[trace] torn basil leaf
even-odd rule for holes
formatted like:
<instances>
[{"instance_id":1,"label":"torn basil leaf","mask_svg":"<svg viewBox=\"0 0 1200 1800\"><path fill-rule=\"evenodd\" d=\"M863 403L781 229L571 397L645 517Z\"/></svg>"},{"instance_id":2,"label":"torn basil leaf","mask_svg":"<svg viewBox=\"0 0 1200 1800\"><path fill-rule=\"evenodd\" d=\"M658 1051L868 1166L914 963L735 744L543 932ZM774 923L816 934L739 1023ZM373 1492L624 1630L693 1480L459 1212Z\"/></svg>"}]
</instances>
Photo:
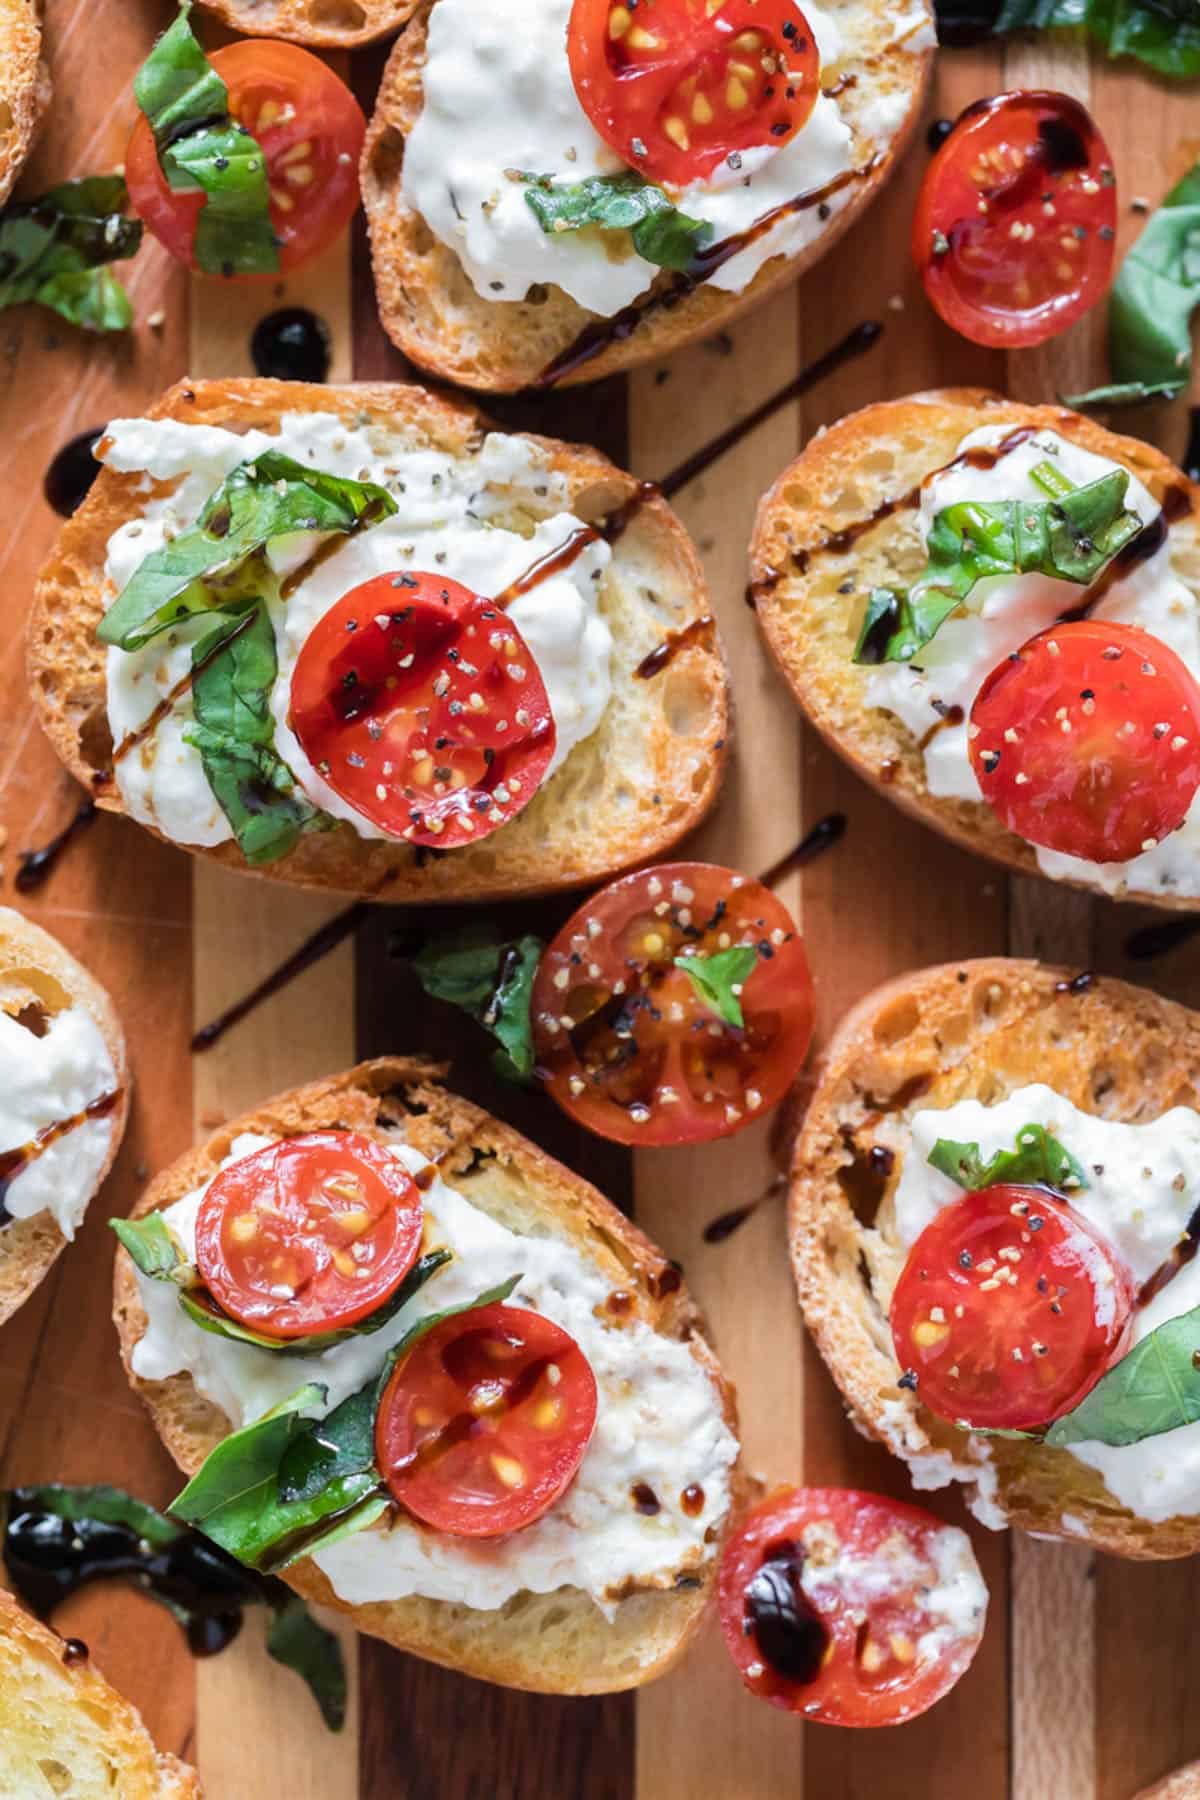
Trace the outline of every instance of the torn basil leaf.
<instances>
[{"instance_id":1,"label":"torn basil leaf","mask_svg":"<svg viewBox=\"0 0 1200 1800\"><path fill-rule=\"evenodd\" d=\"M11 203L0 212L0 308L32 301L52 309L73 324L99 333L127 330L133 317L130 299L107 265L132 256L141 245L142 222L125 216L128 196L123 176L91 176L64 183L33 200Z\"/></svg>"},{"instance_id":2,"label":"torn basil leaf","mask_svg":"<svg viewBox=\"0 0 1200 1800\"><path fill-rule=\"evenodd\" d=\"M1061 404L1080 411L1095 407L1120 406L1145 403L1155 399L1175 397L1181 390L1182 383L1177 380L1154 383L1139 381L1109 384L1075 395L1060 395Z\"/></svg>"},{"instance_id":3,"label":"torn basil leaf","mask_svg":"<svg viewBox=\"0 0 1200 1800\"><path fill-rule=\"evenodd\" d=\"M531 933L514 940L504 940L493 927L472 924L431 938L413 959L412 967L426 994L463 1009L485 1027L500 1043L493 1062L498 1073L507 1079L524 1082L532 1078L534 1063L530 1002L534 978L545 945Z\"/></svg>"},{"instance_id":4,"label":"torn basil leaf","mask_svg":"<svg viewBox=\"0 0 1200 1800\"><path fill-rule=\"evenodd\" d=\"M273 539L300 531L350 534L395 513L397 504L383 488L305 467L279 451L266 451L236 467L207 502L195 525L152 553L141 564L96 629L99 640L133 652L186 617L257 599L258 591L245 592L247 561L258 557Z\"/></svg>"},{"instance_id":5,"label":"torn basil leaf","mask_svg":"<svg viewBox=\"0 0 1200 1800\"><path fill-rule=\"evenodd\" d=\"M1109 299L1109 340L1110 366L1114 385L1121 389L1133 384L1140 399L1148 389L1170 396L1183 391L1189 383L1192 361L1191 320L1200 300L1200 168L1198 164L1170 191L1128 253L1115 282Z\"/></svg>"},{"instance_id":6,"label":"torn basil leaf","mask_svg":"<svg viewBox=\"0 0 1200 1800\"><path fill-rule=\"evenodd\" d=\"M974 1191L1001 1184L1042 1186L1066 1193L1085 1188L1089 1185L1079 1162L1041 1125L1031 1124L1019 1129L1014 1151L998 1151L985 1163L978 1143L938 1139L927 1159L930 1165L968 1191Z\"/></svg>"},{"instance_id":7,"label":"torn basil leaf","mask_svg":"<svg viewBox=\"0 0 1200 1800\"><path fill-rule=\"evenodd\" d=\"M579 182L559 184L550 177L523 173L521 179L526 183L525 200L548 236L592 226L605 230L629 231L635 252L649 262L677 272L686 272L695 260L696 252L712 237L712 224L692 218L677 209L664 192L635 172L627 170L617 174L591 177Z\"/></svg>"},{"instance_id":8,"label":"torn basil leaf","mask_svg":"<svg viewBox=\"0 0 1200 1800\"><path fill-rule=\"evenodd\" d=\"M169 1280L180 1286L189 1286L195 1279L195 1268L183 1257L180 1247L159 1212L153 1212L139 1219L110 1219L108 1223L141 1272L151 1278Z\"/></svg>"},{"instance_id":9,"label":"torn basil leaf","mask_svg":"<svg viewBox=\"0 0 1200 1800\"><path fill-rule=\"evenodd\" d=\"M49 1619L56 1605L82 1586L101 1580L129 1580L172 1613L198 1655L221 1650L238 1635L245 1606L265 1603L273 1613L267 1644L270 1655L305 1679L330 1730L342 1729L348 1686L338 1640L312 1617L301 1599L278 1581L256 1575L203 1536L121 1490L110 1486L49 1486L14 1488L2 1496L4 1566L14 1590L38 1617Z\"/></svg>"},{"instance_id":10,"label":"torn basil leaf","mask_svg":"<svg viewBox=\"0 0 1200 1800\"><path fill-rule=\"evenodd\" d=\"M277 672L275 633L266 606L260 601L249 613L220 615L217 629L194 643L192 695L194 722L184 732L184 740L199 751L206 778L231 827L246 863L253 867L267 865L292 851L303 832L332 829L334 821L306 797L274 746L275 722L270 703Z\"/></svg>"},{"instance_id":11,"label":"torn basil leaf","mask_svg":"<svg viewBox=\"0 0 1200 1800\"><path fill-rule=\"evenodd\" d=\"M1114 1446L1128 1445L1200 1421L1200 1310L1199 1306L1164 1323L1151 1332L1108 1371L1073 1411L1054 1422L1044 1440L1056 1448L1091 1440Z\"/></svg>"},{"instance_id":12,"label":"torn basil leaf","mask_svg":"<svg viewBox=\"0 0 1200 1800\"><path fill-rule=\"evenodd\" d=\"M1004 0L993 31L1001 34L1023 29L1084 28L1111 58L1132 56L1163 74L1187 78L1200 75L1200 15L1193 0Z\"/></svg>"},{"instance_id":13,"label":"torn basil leaf","mask_svg":"<svg viewBox=\"0 0 1200 1800\"><path fill-rule=\"evenodd\" d=\"M740 993L733 991L742 987L758 961L758 953L754 945L739 945L709 956L693 955L675 957L674 962L689 978L702 1000L728 1024L740 1029L745 1025Z\"/></svg>"},{"instance_id":14,"label":"torn basil leaf","mask_svg":"<svg viewBox=\"0 0 1200 1800\"><path fill-rule=\"evenodd\" d=\"M893 661L908 662L932 639L948 617L962 605L978 581L995 576L1036 572L1085 586L1142 527L1138 514L1124 505L1130 477L1125 470L1115 470L1093 482L1046 501L959 502L937 513L927 540L928 569L908 591L877 588L872 590L854 654L855 663L874 665Z\"/></svg>"},{"instance_id":15,"label":"torn basil leaf","mask_svg":"<svg viewBox=\"0 0 1200 1800\"><path fill-rule=\"evenodd\" d=\"M191 0L184 0L177 19L157 41L134 81L135 97L152 130L162 174L173 192L206 196L196 222L193 252L198 267L205 272L226 275L276 272L279 267L279 249L270 218L268 174L262 149L247 129L230 117L228 89L203 51L190 26Z\"/></svg>"}]
</instances>

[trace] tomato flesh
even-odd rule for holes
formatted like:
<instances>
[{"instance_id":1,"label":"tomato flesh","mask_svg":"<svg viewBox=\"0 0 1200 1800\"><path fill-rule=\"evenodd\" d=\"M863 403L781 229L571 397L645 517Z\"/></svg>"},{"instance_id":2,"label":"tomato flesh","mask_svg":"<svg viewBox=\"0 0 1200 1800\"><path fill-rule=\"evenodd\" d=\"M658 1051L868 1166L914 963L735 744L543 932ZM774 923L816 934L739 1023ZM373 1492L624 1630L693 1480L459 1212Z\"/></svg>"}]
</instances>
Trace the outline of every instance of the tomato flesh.
<instances>
[{"instance_id":1,"label":"tomato flesh","mask_svg":"<svg viewBox=\"0 0 1200 1800\"><path fill-rule=\"evenodd\" d=\"M591 1130L625 1144L660 1145L707 1141L743 1129L780 1100L802 1065L811 1040L814 1017L812 981L802 941L785 907L762 884L715 865L676 863L650 868L612 883L577 911L547 949L538 968L531 1000L537 1067L556 1101ZM758 959L741 984L742 1028L725 1021L674 959L694 953L707 958L743 944L755 947Z\"/></svg>"},{"instance_id":2,"label":"tomato flesh","mask_svg":"<svg viewBox=\"0 0 1200 1800\"><path fill-rule=\"evenodd\" d=\"M275 41L245 40L211 53L209 60L228 88L231 117L246 127L263 149L268 171L271 221L279 247L279 271L233 276L240 280L273 279L309 263L344 230L359 204L358 166L365 132L365 117L346 84L315 56L297 46ZM149 123L139 114L126 148L125 173L132 207L175 259L197 270L193 249L197 219L207 200L203 194L173 192L161 171Z\"/></svg>"},{"instance_id":3,"label":"tomato flesh","mask_svg":"<svg viewBox=\"0 0 1200 1800\"><path fill-rule=\"evenodd\" d=\"M376 1417L376 1460L393 1495L410 1513L436 1529L460 1536L490 1538L516 1531L534 1522L560 1498L575 1477L591 1437L597 1410L597 1388L591 1368L572 1335L544 1316L530 1309L493 1304L456 1315L433 1327L395 1367Z\"/></svg>"},{"instance_id":4,"label":"tomato flesh","mask_svg":"<svg viewBox=\"0 0 1200 1800\"><path fill-rule=\"evenodd\" d=\"M416 1261L424 1232L421 1193L395 1155L362 1134L334 1130L304 1134L261 1149L220 1170L201 1201L196 1222L196 1264L211 1295L232 1318L266 1335L281 1339L300 1338L350 1326L375 1311L390 1298Z\"/></svg>"},{"instance_id":5,"label":"tomato flesh","mask_svg":"<svg viewBox=\"0 0 1200 1800\"><path fill-rule=\"evenodd\" d=\"M541 673L523 638L497 604L440 575L406 573L376 577L354 589L326 613L304 643L292 677L290 723L314 767L339 795L384 832L407 841L448 849L477 841L512 819L530 802L547 772L555 749L556 731Z\"/></svg>"},{"instance_id":6,"label":"tomato flesh","mask_svg":"<svg viewBox=\"0 0 1200 1800\"><path fill-rule=\"evenodd\" d=\"M802 11L790 0L727 0L713 8L706 0L574 0L568 33L568 52L573 82L581 104L600 136L628 163L653 180L681 188L708 177L719 164L753 150L779 147L793 137L809 117L818 95L820 60L815 41Z\"/></svg>"},{"instance_id":7,"label":"tomato flesh","mask_svg":"<svg viewBox=\"0 0 1200 1800\"><path fill-rule=\"evenodd\" d=\"M772 1495L749 1515L724 1549L719 1578L719 1613L726 1644L747 1688L770 1704L820 1722L855 1727L895 1725L928 1709L954 1686L972 1661L982 1636L986 1607L962 1629L947 1631L945 1617L931 1613L931 1596L946 1579L947 1547L954 1547L962 1581L979 1575L965 1535L918 1507L856 1490L785 1488Z\"/></svg>"},{"instance_id":8,"label":"tomato flesh","mask_svg":"<svg viewBox=\"0 0 1200 1800\"><path fill-rule=\"evenodd\" d=\"M1086 109L1068 96L1053 92L1018 90L971 106L929 164L913 219L913 257L932 305L948 325L977 344L1006 348L1040 344L1077 320L1105 294L1112 279L1117 208L1115 179L1108 148Z\"/></svg>"},{"instance_id":9,"label":"tomato flesh","mask_svg":"<svg viewBox=\"0 0 1200 1800\"><path fill-rule=\"evenodd\" d=\"M1032 843L1095 863L1126 862L1153 848L1184 822L1200 784L1200 685L1174 651L1143 628L1094 620L1069 621L1039 634L994 669L981 688L970 713L969 754L985 800L1008 828Z\"/></svg>"},{"instance_id":10,"label":"tomato flesh","mask_svg":"<svg viewBox=\"0 0 1200 1800\"><path fill-rule=\"evenodd\" d=\"M890 1314L894 1346L902 1368L915 1374L919 1400L942 1417L973 1426L1031 1430L1049 1423L1077 1405L1122 1351L1128 1335L1134 1300L1132 1277L1123 1259L1080 1214L1042 1188L1002 1184L967 1194L943 1208L916 1239L894 1292Z\"/></svg>"}]
</instances>

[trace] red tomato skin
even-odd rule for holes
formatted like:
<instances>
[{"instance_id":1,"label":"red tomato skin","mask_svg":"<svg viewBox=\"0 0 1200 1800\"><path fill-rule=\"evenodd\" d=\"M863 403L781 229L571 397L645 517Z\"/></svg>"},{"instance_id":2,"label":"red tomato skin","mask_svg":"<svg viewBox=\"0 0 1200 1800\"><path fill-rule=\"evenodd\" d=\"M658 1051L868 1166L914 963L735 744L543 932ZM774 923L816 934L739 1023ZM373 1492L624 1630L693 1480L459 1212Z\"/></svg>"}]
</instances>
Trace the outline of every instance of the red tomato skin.
<instances>
[{"instance_id":1,"label":"red tomato skin","mask_svg":"<svg viewBox=\"0 0 1200 1800\"><path fill-rule=\"evenodd\" d=\"M444 850L476 843L518 815L535 796L554 756L556 729L544 683L532 653L507 615L490 600L439 574L409 572L375 577L355 588L325 614L305 641L291 679L290 722L313 765L344 800L390 836ZM437 770L446 767L447 777L438 793ZM456 768L464 780L456 789L449 780Z\"/></svg>"},{"instance_id":2,"label":"red tomato skin","mask_svg":"<svg viewBox=\"0 0 1200 1800\"><path fill-rule=\"evenodd\" d=\"M968 751L985 800L1008 829L1032 843L1097 864L1130 861L1165 838L1185 820L1200 785L1200 686L1174 650L1142 628L1093 619L1064 623L1039 634L990 673L972 706Z\"/></svg>"},{"instance_id":3,"label":"red tomato skin","mask_svg":"<svg viewBox=\"0 0 1200 1800\"><path fill-rule=\"evenodd\" d=\"M1074 1209L1045 1189L1002 1184L967 1194L941 1211L915 1241L894 1291L890 1313L894 1347L902 1368L916 1372L918 1399L933 1412L964 1425L995 1429L1036 1430L1075 1408L1127 1348L1136 1296L1129 1268L1101 1233ZM996 1245L1019 1250L1020 1261L1002 1258ZM1044 1221L1035 1234L1023 1227L1026 1216ZM921 1328L936 1338L928 1344L920 1342ZM1012 1209L1020 1204L1029 1210L1019 1218ZM931 1308L942 1313L940 1321L929 1320ZM980 1319L992 1332L979 1335Z\"/></svg>"},{"instance_id":4,"label":"red tomato skin","mask_svg":"<svg viewBox=\"0 0 1200 1800\"><path fill-rule=\"evenodd\" d=\"M1094 307L1111 285L1115 251L1117 196L1112 160L1104 140L1085 108L1068 96L1043 90L1017 90L975 103L965 111L927 168L913 220L912 255L931 303L944 322L961 335L985 347L1011 349L1036 345L1056 336ZM1021 151L1041 142L1039 128L1061 143L1078 142L1087 158L1086 173L1067 167L1055 170L1052 160L1026 161L1022 174L995 189L972 181L967 169L978 155L991 155L1008 140ZM1030 264L1037 266L1040 251L1056 276L1037 305L1004 304L1003 294L1014 290ZM989 214L980 213L979 196L993 190ZM1029 241L1012 235L1012 226L1033 227ZM978 272L964 272L964 253L978 263ZM988 302L985 272L994 279L995 299ZM1064 248L1067 238L1084 246L1081 252ZM1046 203L1055 206L1053 218L1044 213ZM1097 183L1094 193L1080 184L1093 181Z\"/></svg>"},{"instance_id":5,"label":"red tomato skin","mask_svg":"<svg viewBox=\"0 0 1200 1800\"><path fill-rule=\"evenodd\" d=\"M932 1534L946 1529L942 1521L921 1507L854 1489L784 1487L773 1492L747 1516L724 1548L718 1579L719 1619L726 1646L748 1690L772 1706L802 1716L806 1721L858 1728L894 1725L920 1715L945 1696L966 1672L982 1639L983 1619L976 1634L957 1641L923 1672L912 1662L873 1683L864 1677L855 1654L863 1611L853 1605L823 1612L809 1606L825 1632L825 1655L813 1680L792 1681L767 1665L749 1619L746 1598L751 1580L776 1552L801 1543L805 1527L833 1528L842 1544L868 1556L896 1532L918 1556ZM902 1623L904 1608L895 1617L882 1608L878 1622ZM868 1608L867 1628L878 1621ZM915 1641L919 1627L906 1633Z\"/></svg>"},{"instance_id":6,"label":"red tomato skin","mask_svg":"<svg viewBox=\"0 0 1200 1800\"><path fill-rule=\"evenodd\" d=\"M714 12L696 0L642 0L636 10L607 0L574 0L568 35L568 56L577 96L598 133L620 157L650 179L680 190L711 175L729 154L764 146L780 147L794 137L809 118L819 93L820 59L809 24L794 0L725 0ZM680 92L680 83L698 83L713 118L698 124L694 96ZM737 112L723 102L729 74L741 80L747 100ZM639 53L633 39L638 28L658 38L660 54ZM736 40L752 31L764 47L746 58ZM616 12L630 19L627 30L614 37L609 23ZM764 51L773 68L761 62Z\"/></svg>"},{"instance_id":7,"label":"red tomato skin","mask_svg":"<svg viewBox=\"0 0 1200 1800\"><path fill-rule=\"evenodd\" d=\"M802 939L784 905L763 885L716 864L674 863L651 867L613 882L579 908L548 947L539 966L531 998L537 1071L557 1104L588 1129L613 1141L646 1148L713 1141L752 1125L781 1100L803 1064L812 1040L815 1012L812 977ZM741 999L747 1029L743 1034L725 1033L716 1043L735 1049L749 1069L740 1091L720 1092L712 1105L697 1102L678 1062L694 1039L696 1016L703 1026L716 1022L711 1012L696 1006L690 976L671 967L655 980L655 1008L669 1023L652 1022L656 1045L668 1039L661 1089L670 1087L679 1098L673 1102L650 1101L647 1118L636 1117L633 1106L617 1103L603 1084L590 1081L568 1034L550 1028L562 1015L570 993L555 980L565 970L572 979L577 967L606 966L610 977L624 979L631 998L642 989L627 960L628 945L613 949L615 936L662 901L648 890L654 881L667 897L679 889L696 894L695 913L708 913L723 895L733 910L724 917L760 921L753 934L770 949L746 978ZM672 1041L669 1019L672 1004L683 1006L690 1014ZM638 1031L648 1024L646 1011L634 1008L631 1016ZM594 936L588 921L604 920L603 934ZM746 1098L752 1089L759 1099L753 1104ZM717 948L705 944L703 955Z\"/></svg>"},{"instance_id":8,"label":"red tomato skin","mask_svg":"<svg viewBox=\"0 0 1200 1800\"><path fill-rule=\"evenodd\" d=\"M585 1356L571 1335L541 1313L496 1302L453 1317L432 1328L395 1367L381 1400L376 1419L376 1460L393 1495L408 1512L427 1525L454 1536L491 1539L523 1529L545 1514L566 1492L578 1472L594 1428L598 1401L596 1381ZM553 1386L541 1376L517 1407L500 1413L495 1430L490 1430L488 1409L470 1406L463 1371L481 1372L485 1380L498 1366L481 1347L487 1340L521 1344L524 1359L512 1387L548 1361L559 1371ZM463 1493L472 1470L490 1461L492 1448L501 1458L515 1459L534 1479L511 1491L472 1498ZM450 1447L423 1466L397 1467L420 1455L427 1440L417 1441L421 1425L415 1416L424 1407L439 1407L450 1427ZM563 1407L563 1429L550 1438L536 1420L546 1401ZM455 1470L460 1478L457 1492L449 1485ZM469 1433L456 1433L455 1426L470 1422Z\"/></svg>"},{"instance_id":9,"label":"red tomato skin","mask_svg":"<svg viewBox=\"0 0 1200 1800\"><path fill-rule=\"evenodd\" d=\"M200 1204L195 1227L196 1264L206 1287L225 1312L242 1324L281 1341L300 1339L353 1325L385 1304L414 1265L421 1247L424 1215L420 1192L398 1159L374 1140L353 1132L321 1131L286 1139L239 1159L217 1174ZM273 1249L291 1250L301 1275L291 1301L270 1295L271 1280L259 1267L262 1256ZM377 1250L369 1276L348 1280L338 1274L332 1253L352 1250L356 1244ZM366 1190L361 1199L324 1188L324 1165L335 1180L350 1179ZM353 1235L338 1224L339 1216L363 1210L372 1215L372 1226ZM324 1236L303 1234L302 1228L317 1207L326 1209L330 1224ZM250 1249L238 1241L239 1220L256 1217L262 1234ZM271 1205L259 1215L254 1202L263 1195Z\"/></svg>"},{"instance_id":10,"label":"red tomato skin","mask_svg":"<svg viewBox=\"0 0 1200 1800\"><path fill-rule=\"evenodd\" d=\"M318 144L323 178L289 191L283 181L272 182L271 221L280 246L278 270L220 278L252 282L272 281L309 263L345 229L359 205L359 163L366 126L365 116L347 86L318 58L295 44L256 39L239 41L211 53L209 60L228 87L233 115L252 129L272 171L278 159L307 141ZM125 172L132 208L173 257L200 274L192 249L197 219L206 201L202 194L174 194L160 168L150 125L139 112L126 149ZM247 108L255 112L270 98L297 106L293 118L281 117L260 130L244 116Z\"/></svg>"}]
</instances>

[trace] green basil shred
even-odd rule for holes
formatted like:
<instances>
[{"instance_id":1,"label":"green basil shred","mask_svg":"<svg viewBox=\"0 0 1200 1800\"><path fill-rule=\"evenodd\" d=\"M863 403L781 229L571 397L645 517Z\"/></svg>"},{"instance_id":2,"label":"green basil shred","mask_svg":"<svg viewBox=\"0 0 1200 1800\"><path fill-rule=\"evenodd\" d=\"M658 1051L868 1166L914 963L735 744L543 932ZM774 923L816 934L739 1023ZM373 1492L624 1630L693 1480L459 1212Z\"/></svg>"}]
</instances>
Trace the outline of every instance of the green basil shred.
<instances>
[{"instance_id":1,"label":"green basil shred","mask_svg":"<svg viewBox=\"0 0 1200 1800\"><path fill-rule=\"evenodd\" d=\"M123 176L106 174L67 181L36 198L10 204L0 212L0 309L33 301L55 311L71 323L94 332L118 332L132 324L132 305L108 264L132 257L141 244L142 222L124 216L129 200Z\"/></svg>"},{"instance_id":2,"label":"green basil shred","mask_svg":"<svg viewBox=\"0 0 1200 1800\"><path fill-rule=\"evenodd\" d=\"M1200 17L1194 0L1005 0L993 29L998 35L1022 29L1084 29L1113 58L1129 56L1139 59L1162 74L1186 78L1200 76Z\"/></svg>"},{"instance_id":3,"label":"green basil shred","mask_svg":"<svg viewBox=\"0 0 1200 1800\"><path fill-rule=\"evenodd\" d=\"M646 260L671 271L686 272L693 264L697 252L712 237L712 224L691 218L674 206L665 193L632 170L563 184L548 176L523 173L519 178L526 183L525 200L547 235L593 227L603 230L629 232L635 252Z\"/></svg>"},{"instance_id":4,"label":"green basil shred","mask_svg":"<svg viewBox=\"0 0 1200 1800\"><path fill-rule=\"evenodd\" d=\"M674 964L688 976L702 1001L713 1009L724 1022L738 1029L744 1028L745 1021L739 991L758 962L758 952L754 945L737 945L707 957L695 954L675 957Z\"/></svg>"}]
</instances>

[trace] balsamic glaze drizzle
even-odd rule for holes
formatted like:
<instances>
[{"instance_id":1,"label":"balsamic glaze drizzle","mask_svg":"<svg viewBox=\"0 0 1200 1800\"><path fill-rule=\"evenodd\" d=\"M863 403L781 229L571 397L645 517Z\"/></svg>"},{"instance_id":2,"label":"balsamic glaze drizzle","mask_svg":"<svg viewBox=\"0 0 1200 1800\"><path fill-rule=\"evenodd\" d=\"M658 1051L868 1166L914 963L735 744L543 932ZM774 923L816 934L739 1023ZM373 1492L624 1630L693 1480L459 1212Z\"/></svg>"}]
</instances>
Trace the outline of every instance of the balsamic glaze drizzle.
<instances>
[{"instance_id":1,"label":"balsamic glaze drizzle","mask_svg":"<svg viewBox=\"0 0 1200 1800\"><path fill-rule=\"evenodd\" d=\"M295 979L355 933L370 911L367 901L357 901L328 921L300 945L296 951L237 1002L193 1034L190 1044L193 1053L205 1052L261 1004L283 990Z\"/></svg>"},{"instance_id":2,"label":"balsamic glaze drizzle","mask_svg":"<svg viewBox=\"0 0 1200 1800\"><path fill-rule=\"evenodd\" d=\"M787 1175L781 1172L774 1175L762 1192L751 1201L731 1209L711 1220L702 1233L703 1241L709 1244L718 1244L727 1240L763 1204L786 1190L788 1183Z\"/></svg>"},{"instance_id":3,"label":"balsamic glaze drizzle","mask_svg":"<svg viewBox=\"0 0 1200 1800\"><path fill-rule=\"evenodd\" d=\"M53 510L63 517L70 517L85 499L102 466L93 454L94 448L104 433L104 427L82 431L62 445L49 464L43 482L44 497Z\"/></svg>"},{"instance_id":4,"label":"balsamic glaze drizzle","mask_svg":"<svg viewBox=\"0 0 1200 1800\"><path fill-rule=\"evenodd\" d=\"M1200 406L1192 406L1189 416L1190 423L1188 443L1181 464L1183 470L1190 480L1200 483Z\"/></svg>"},{"instance_id":5,"label":"balsamic glaze drizzle","mask_svg":"<svg viewBox=\"0 0 1200 1800\"><path fill-rule=\"evenodd\" d=\"M123 1090L116 1088L103 1094L76 1113L44 1127L28 1143L0 1152L0 1209L14 1180L31 1164L36 1161L54 1144L86 1123L104 1118L114 1111L120 1102Z\"/></svg>"},{"instance_id":6,"label":"balsamic glaze drizzle","mask_svg":"<svg viewBox=\"0 0 1200 1800\"><path fill-rule=\"evenodd\" d=\"M1188 917L1182 919L1166 921L1135 929L1127 938L1124 945L1124 954L1133 961L1150 960L1166 954L1186 943L1200 932L1200 918Z\"/></svg>"},{"instance_id":7,"label":"balsamic glaze drizzle","mask_svg":"<svg viewBox=\"0 0 1200 1800\"><path fill-rule=\"evenodd\" d=\"M716 623L712 615L708 613L694 617L686 626L670 633L638 663L634 671L635 678L643 680L651 679L662 673L684 649L711 637L715 631Z\"/></svg>"},{"instance_id":8,"label":"balsamic glaze drizzle","mask_svg":"<svg viewBox=\"0 0 1200 1800\"><path fill-rule=\"evenodd\" d=\"M331 336L326 322L305 307L285 307L264 316L254 327L250 344L251 360L259 377L320 383L327 380L331 358Z\"/></svg>"},{"instance_id":9,"label":"balsamic glaze drizzle","mask_svg":"<svg viewBox=\"0 0 1200 1800\"><path fill-rule=\"evenodd\" d=\"M1001 0L935 0L938 41L940 45L950 47L969 47L983 42L992 36L1001 8Z\"/></svg>"},{"instance_id":10,"label":"balsamic glaze drizzle","mask_svg":"<svg viewBox=\"0 0 1200 1800\"><path fill-rule=\"evenodd\" d=\"M14 879L15 889L24 894L32 893L44 884L70 843L86 829L97 818L97 808L93 800L89 799L81 803L73 817L61 831L41 848L21 850L18 855L19 867Z\"/></svg>"},{"instance_id":11,"label":"balsamic glaze drizzle","mask_svg":"<svg viewBox=\"0 0 1200 1800\"><path fill-rule=\"evenodd\" d=\"M794 849L775 861L758 878L762 885L772 889L789 874L813 861L817 857L835 846L845 835L848 824L847 816L840 812L833 812L820 819Z\"/></svg>"}]
</instances>

